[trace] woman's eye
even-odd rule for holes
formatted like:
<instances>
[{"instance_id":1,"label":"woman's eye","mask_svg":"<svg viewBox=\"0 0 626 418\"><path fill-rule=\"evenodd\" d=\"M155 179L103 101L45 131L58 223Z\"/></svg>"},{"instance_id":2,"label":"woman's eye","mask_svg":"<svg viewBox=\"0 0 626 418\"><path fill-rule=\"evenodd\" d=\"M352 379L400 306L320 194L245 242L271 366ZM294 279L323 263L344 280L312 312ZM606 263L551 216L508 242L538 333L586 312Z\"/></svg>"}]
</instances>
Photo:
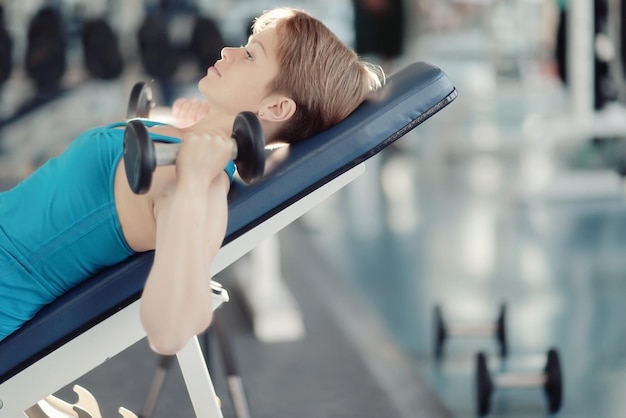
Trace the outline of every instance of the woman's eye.
<instances>
[{"instance_id":1,"label":"woman's eye","mask_svg":"<svg viewBox=\"0 0 626 418\"><path fill-rule=\"evenodd\" d=\"M247 59L249 60L253 60L253 56L251 54L247 49L246 51Z\"/></svg>"}]
</instances>

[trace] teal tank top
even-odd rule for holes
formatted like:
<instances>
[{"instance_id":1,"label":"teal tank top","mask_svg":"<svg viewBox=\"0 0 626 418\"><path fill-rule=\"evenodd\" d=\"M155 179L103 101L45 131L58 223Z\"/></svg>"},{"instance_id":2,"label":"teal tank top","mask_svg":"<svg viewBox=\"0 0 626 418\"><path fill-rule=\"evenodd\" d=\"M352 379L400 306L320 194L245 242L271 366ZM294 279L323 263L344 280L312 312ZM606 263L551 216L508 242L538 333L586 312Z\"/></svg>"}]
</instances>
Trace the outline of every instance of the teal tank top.
<instances>
[{"instance_id":1,"label":"teal tank top","mask_svg":"<svg viewBox=\"0 0 626 418\"><path fill-rule=\"evenodd\" d=\"M124 238L116 210L114 198L114 181L115 171L123 153L124 122L87 130L76 138L60 156L51 159L9 191L0 193L0 341L31 318L43 307L74 286L106 267L119 263L134 254ZM152 139L168 142L181 142L176 138L152 134ZM232 181L235 167L231 161L225 169ZM156 123L146 122L150 126Z\"/></svg>"}]
</instances>

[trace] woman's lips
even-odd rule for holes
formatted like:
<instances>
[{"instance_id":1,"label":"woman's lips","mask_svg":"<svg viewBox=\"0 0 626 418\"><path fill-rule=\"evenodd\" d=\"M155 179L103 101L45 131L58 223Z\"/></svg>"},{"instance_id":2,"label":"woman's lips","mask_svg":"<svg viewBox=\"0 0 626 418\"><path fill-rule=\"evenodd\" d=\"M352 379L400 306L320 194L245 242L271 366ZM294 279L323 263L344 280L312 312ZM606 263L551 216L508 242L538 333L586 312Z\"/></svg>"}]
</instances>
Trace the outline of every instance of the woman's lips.
<instances>
[{"instance_id":1,"label":"woman's lips","mask_svg":"<svg viewBox=\"0 0 626 418\"><path fill-rule=\"evenodd\" d=\"M221 76L221 74L217 67L215 66L211 66L210 68L209 66L209 71L213 71L214 72L219 76Z\"/></svg>"}]
</instances>

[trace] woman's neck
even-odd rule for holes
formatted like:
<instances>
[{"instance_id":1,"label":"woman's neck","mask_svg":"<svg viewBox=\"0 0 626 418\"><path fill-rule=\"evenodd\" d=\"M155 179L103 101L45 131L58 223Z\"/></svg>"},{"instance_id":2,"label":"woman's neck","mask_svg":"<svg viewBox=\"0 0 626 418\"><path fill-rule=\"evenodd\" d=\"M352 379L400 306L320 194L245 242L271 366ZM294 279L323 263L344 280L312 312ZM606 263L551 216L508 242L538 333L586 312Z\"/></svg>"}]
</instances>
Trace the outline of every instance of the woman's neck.
<instances>
[{"instance_id":1,"label":"woman's neck","mask_svg":"<svg viewBox=\"0 0 626 418\"><path fill-rule=\"evenodd\" d=\"M232 115L228 113L219 111L215 108L211 108L207 115L192 125L181 130L184 132L205 132L217 129L224 129L231 133L236 115Z\"/></svg>"},{"instance_id":2,"label":"woman's neck","mask_svg":"<svg viewBox=\"0 0 626 418\"><path fill-rule=\"evenodd\" d=\"M217 129L225 129L227 132L232 133L235 119L237 115L228 113L223 111L218 111L214 108L211 108L207 115L195 123L194 125L181 129L181 134L188 132L205 132ZM261 126L265 136L266 144L272 143L272 141L268 141L268 134L272 133L275 127L270 125L269 126L260 119ZM275 142L276 146L283 145L279 142Z\"/></svg>"}]
</instances>

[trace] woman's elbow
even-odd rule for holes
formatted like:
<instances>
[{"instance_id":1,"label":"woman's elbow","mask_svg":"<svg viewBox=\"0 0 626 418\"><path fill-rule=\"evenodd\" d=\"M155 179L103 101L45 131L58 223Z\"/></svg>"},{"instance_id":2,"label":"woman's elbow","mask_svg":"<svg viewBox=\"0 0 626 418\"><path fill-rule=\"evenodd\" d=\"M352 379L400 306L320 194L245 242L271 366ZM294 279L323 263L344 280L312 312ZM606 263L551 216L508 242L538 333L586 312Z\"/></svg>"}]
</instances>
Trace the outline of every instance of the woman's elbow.
<instances>
[{"instance_id":1,"label":"woman's elbow","mask_svg":"<svg viewBox=\"0 0 626 418\"><path fill-rule=\"evenodd\" d=\"M210 324L212 317L212 313L204 314L202 319L195 326L188 324L184 324L180 323L167 325L162 322L158 323L152 323L144 318L142 321L146 333L147 339L152 350L158 354L163 355L174 355L184 348L191 338L207 329Z\"/></svg>"},{"instance_id":2,"label":"woman's elbow","mask_svg":"<svg viewBox=\"0 0 626 418\"><path fill-rule=\"evenodd\" d=\"M185 345L188 340L183 341L182 339L168 338L164 338L160 335L154 335L148 334L147 337L151 350L160 355L174 355L178 353Z\"/></svg>"}]
</instances>

